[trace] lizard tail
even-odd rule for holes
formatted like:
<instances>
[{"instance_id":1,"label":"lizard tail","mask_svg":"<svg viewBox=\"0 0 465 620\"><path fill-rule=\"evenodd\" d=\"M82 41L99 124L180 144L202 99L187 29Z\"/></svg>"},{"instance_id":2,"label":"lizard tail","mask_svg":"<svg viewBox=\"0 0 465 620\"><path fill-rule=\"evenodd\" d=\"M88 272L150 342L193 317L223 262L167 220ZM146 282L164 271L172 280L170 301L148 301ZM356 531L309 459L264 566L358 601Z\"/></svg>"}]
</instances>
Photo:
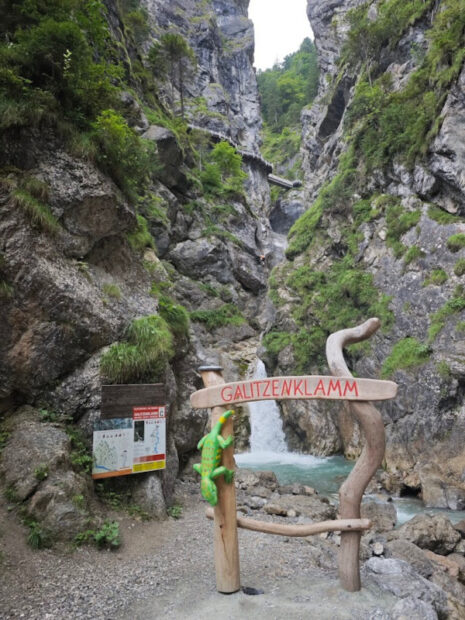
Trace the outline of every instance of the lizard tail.
<instances>
[{"instance_id":1,"label":"lizard tail","mask_svg":"<svg viewBox=\"0 0 465 620\"><path fill-rule=\"evenodd\" d=\"M234 412L233 410L229 410L222 414L223 415L219 418L218 422L222 425L230 416L234 414Z\"/></svg>"}]
</instances>

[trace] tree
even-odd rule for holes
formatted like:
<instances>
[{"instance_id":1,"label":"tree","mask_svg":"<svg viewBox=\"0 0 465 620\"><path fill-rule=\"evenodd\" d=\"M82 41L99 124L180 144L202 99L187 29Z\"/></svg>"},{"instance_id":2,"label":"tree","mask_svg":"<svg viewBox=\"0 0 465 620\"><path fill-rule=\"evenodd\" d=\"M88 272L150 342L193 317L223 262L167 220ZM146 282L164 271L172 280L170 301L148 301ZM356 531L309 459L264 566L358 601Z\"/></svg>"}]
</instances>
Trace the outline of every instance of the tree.
<instances>
[{"instance_id":1,"label":"tree","mask_svg":"<svg viewBox=\"0 0 465 620\"><path fill-rule=\"evenodd\" d=\"M181 115L184 118L184 97L185 79L196 66L196 60L194 52L182 35L174 33L165 33L161 38L159 43L157 43L150 49L148 58L153 70L160 75L169 77L171 85L171 97L174 105L174 88L176 87L180 95Z\"/></svg>"}]
</instances>

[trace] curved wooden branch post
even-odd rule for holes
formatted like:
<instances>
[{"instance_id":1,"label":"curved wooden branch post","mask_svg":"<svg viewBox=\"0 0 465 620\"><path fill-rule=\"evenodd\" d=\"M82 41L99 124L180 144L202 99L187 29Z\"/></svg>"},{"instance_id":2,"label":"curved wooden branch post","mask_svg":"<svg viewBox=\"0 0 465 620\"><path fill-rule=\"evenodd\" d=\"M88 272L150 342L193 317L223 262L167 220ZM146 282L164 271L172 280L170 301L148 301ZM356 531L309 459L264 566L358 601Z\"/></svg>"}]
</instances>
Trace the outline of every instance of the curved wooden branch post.
<instances>
[{"instance_id":1,"label":"curved wooden branch post","mask_svg":"<svg viewBox=\"0 0 465 620\"><path fill-rule=\"evenodd\" d=\"M362 496L370 480L383 461L385 449L385 437L384 426L381 415L375 407L368 402L350 402L349 406L360 426L365 436L365 444L361 454L349 476L341 486L339 494L340 502L340 519L359 519ZM339 331L329 336L326 346L326 354L329 367L333 375L340 377L352 377L343 356L343 348L347 345L368 339L381 326L378 318L372 318L357 327ZM342 532L338 564L341 584L347 591L358 591L361 587L359 565L359 554L361 531L354 532Z\"/></svg>"},{"instance_id":2,"label":"curved wooden branch post","mask_svg":"<svg viewBox=\"0 0 465 620\"><path fill-rule=\"evenodd\" d=\"M264 522L236 516L235 484L227 484L221 475L217 480L218 502L214 509L207 509L207 517L214 519L214 546L217 588L220 593L235 593L240 587L237 527L284 536L307 536L328 531L341 531L341 545L339 555L339 574L342 587L349 591L360 591L359 552L361 533L372 525L368 519L361 519L360 508L363 494L369 482L383 460L385 447L384 425L380 413L369 401L386 400L395 397L398 387L394 382L354 378L345 363L343 349L346 345L367 339L380 327L380 321L375 317L356 327L339 331L329 336L326 347L327 360L332 376L273 377L260 380L224 383L221 367L200 367L200 371L205 387L191 395L191 403L194 408L212 408L212 428L226 409L237 403L276 399L316 399L347 400L366 438L361 455L350 474L340 489L340 516L338 520L299 525L288 525ZM232 446L223 451L221 463L229 469L236 468ZM233 422L230 416L222 428L223 438L233 434Z\"/></svg>"}]
</instances>

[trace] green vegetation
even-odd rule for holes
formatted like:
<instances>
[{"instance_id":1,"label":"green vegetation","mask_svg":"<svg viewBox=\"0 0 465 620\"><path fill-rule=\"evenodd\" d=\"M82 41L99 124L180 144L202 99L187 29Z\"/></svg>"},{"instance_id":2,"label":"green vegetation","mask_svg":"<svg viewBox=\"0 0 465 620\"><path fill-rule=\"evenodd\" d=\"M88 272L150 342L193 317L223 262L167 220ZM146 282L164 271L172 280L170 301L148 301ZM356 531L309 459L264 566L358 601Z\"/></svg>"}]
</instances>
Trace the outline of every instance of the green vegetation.
<instances>
[{"instance_id":1,"label":"green vegetation","mask_svg":"<svg viewBox=\"0 0 465 620\"><path fill-rule=\"evenodd\" d=\"M154 248L155 244L151 234L148 228L147 220L141 215L137 215L137 225L134 231L128 235L128 240L131 246L136 252L141 253L147 248Z\"/></svg>"},{"instance_id":2,"label":"green vegetation","mask_svg":"<svg viewBox=\"0 0 465 620\"><path fill-rule=\"evenodd\" d=\"M166 509L169 516L176 520L181 518L183 509L181 505L176 503Z\"/></svg>"},{"instance_id":3,"label":"green vegetation","mask_svg":"<svg viewBox=\"0 0 465 620\"><path fill-rule=\"evenodd\" d=\"M398 258L404 254L407 249L400 241L401 236L407 232L419 222L421 215L419 210L411 212L405 212L401 204L395 204L389 203L386 208L386 215L387 231L386 244L393 249L394 255ZM415 255L412 260L417 257Z\"/></svg>"},{"instance_id":4,"label":"green vegetation","mask_svg":"<svg viewBox=\"0 0 465 620\"><path fill-rule=\"evenodd\" d=\"M451 370L449 366L445 360L441 360L436 364L436 368L439 375L444 381L450 381L451 377Z\"/></svg>"},{"instance_id":5,"label":"green vegetation","mask_svg":"<svg viewBox=\"0 0 465 620\"><path fill-rule=\"evenodd\" d=\"M319 73L318 71L316 50L312 41L307 37L302 43L298 51L287 56L282 63L264 71L258 71L257 79L261 100L262 113L266 124L274 131L278 133L286 127L293 127L299 124L301 108L312 101L317 94Z\"/></svg>"},{"instance_id":6,"label":"green vegetation","mask_svg":"<svg viewBox=\"0 0 465 620\"><path fill-rule=\"evenodd\" d=\"M13 190L12 196L13 204L18 208L23 210L33 225L43 231L53 235L57 233L60 227L58 221L52 213L49 206L36 198L30 193L21 189Z\"/></svg>"},{"instance_id":7,"label":"green vegetation","mask_svg":"<svg viewBox=\"0 0 465 620\"><path fill-rule=\"evenodd\" d=\"M418 67L412 74L404 88L396 91L392 90L390 77L387 73L377 77L379 70L377 63L383 47L394 45L408 26L415 22L430 8L432 1L414 0L407 2L400 0L383 0L378 6L378 20L372 21L367 17L368 4L364 5L347 14L351 27L343 59L354 67L359 65L360 56L363 62L361 77L356 87L354 99L346 116L346 127L358 155L362 157L368 170L387 165L396 157L401 158L408 166L413 167L415 160L425 155L429 144L440 127L440 115L450 83L458 76L465 57L465 12L461 0L446 0L441 3L441 10L436 12L431 29L427 32L429 47Z\"/></svg>"},{"instance_id":8,"label":"green vegetation","mask_svg":"<svg viewBox=\"0 0 465 620\"><path fill-rule=\"evenodd\" d=\"M181 116L184 117L184 93L186 77L195 69L196 63L196 59L193 51L183 36L177 33L164 33L161 37L159 42L152 46L149 52L148 58L154 72L161 77L168 77L171 85L171 98L173 107L175 102L174 89L177 88L180 98Z\"/></svg>"},{"instance_id":9,"label":"green vegetation","mask_svg":"<svg viewBox=\"0 0 465 620\"><path fill-rule=\"evenodd\" d=\"M119 300L121 299L121 291L118 285L110 283L106 283L102 285L102 290L104 294L111 298Z\"/></svg>"},{"instance_id":10,"label":"green vegetation","mask_svg":"<svg viewBox=\"0 0 465 620\"><path fill-rule=\"evenodd\" d=\"M10 432L0 430L0 454L6 445L10 435Z\"/></svg>"},{"instance_id":11,"label":"green vegetation","mask_svg":"<svg viewBox=\"0 0 465 620\"><path fill-rule=\"evenodd\" d=\"M458 285L455 290L452 298L445 303L440 309L431 316L431 323L428 332L428 340L430 343L434 341L437 336L444 326L447 318L465 309L465 294L462 286Z\"/></svg>"},{"instance_id":12,"label":"green vegetation","mask_svg":"<svg viewBox=\"0 0 465 620\"><path fill-rule=\"evenodd\" d=\"M14 293L14 290L12 286L6 282L2 280L0 280L0 299L6 300L12 298Z\"/></svg>"},{"instance_id":13,"label":"green vegetation","mask_svg":"<svg viewBox=\"0 0 465 620\"><path fill-rule=\"evenodd\" d=\"M465 259L463 258L459 258L454 267L454 274L459 277L460 277L465 274Z\"/></svg>"},{"instance_id":14,"label":"green vegetation","mask_svg":"<svg viewBox=\"0 0 465 620\"><path fill-rule=\"evenodd\" d=\"M76 546L82 545L83 543L92 542L100 549L117 549L121 544L119 528L119 523L116 521L110 521L106 520L98 530L89 529L76 535L74 541Z\"/></svg>"},{"instance_id":15,"label":"green vegetation","mask_svg":"<svg viewBox=\"0 0 465 620\"><path fill-rule=\"evenodd\" d=\"M152 315L132 321L126 333L126 342L113 344L109 350L102 355L100 368L103 376L113 383L127 383L159 378L167 363L174 356L173 337L168 325L161 316Z\"/></svg>"},{"instance_id":16,"label":"green vegetation","mask_svg":"<svg viewBox=\"0 0 465 620\"><path fill-rule=\"evenodd\" d=\"M262 153L266 159L278 165L284 164L290 160L299 152L301 139L300 116L302 108L312 102L317 93L319 75L316 50L312 41L307 37L302 43L298 51L287 56L281 64L277 64L273 68L258 72L257 79L260 95L262 116L264 120ZM291 172L297 177L300 172L300 159L296 157L296 163ZM277 192L277 188L273 188L273 192Z\"/></svg>"},{"instance_id":17,"label":"green vegetation","mask_svg":"<svg viewBox=\"0 0 465 620\"><path fill-rule=\"evenodd\" d=\"M447 246L450 251L454 253L465 247L465 233L458 233L449 237L447 241Z\"/></svg>"},{"instance_id":18,"label":"green vegetation","mask_svg":"<svg viewBox=\"0 0 465 620\"><path fill-rule=\"evenodd\" d=\"M142 188L147 177L159 167L153 142L141 139L128 125L126 120L113 109L102 110L92 125L91 139L96 148L94 157L99 167L113 178L122 191L132 198L137 195L137 191Z\"/></svg>"},{"instance_id":19,"label":"green vegetation","mask_svg":"<svg viewBox=\"0 0 465 620\"><path fill-rule=\"evenodd\" d=\"M43 464L36 468L35 467L34 474L35 478L39 481L41 481L45 480L48 476L49 471L48 470L48 466Z\"/></svg>"},{"instance_id":20,"label":"green vegetation","mask_svg":"<svg viewBox=\"0 0 465 620\"><path fill-rule=\"evenodd\" d=\"M26 539L29 546L33 549L37 550L51 547L52 543L51 539L50 534L47 530L42 528L36 520L29 516L25 516L23 519L23 523L29 528L29 531Z\"/></svg>"},{"instance_id":21,"label":"green vegetation","mask_svg":"<svg viewBox=\"0 0 465 620\"><path fill-rule=\"evenodd\" d=\"M439 286L440 285L447 281L448 277L446 273L441 267L432 271L430 275L424 280L423 287L431 284Z\"/></svg>"},{"instance_id":22,"label":"green vegetation","mask_svg":"<svg viewBox=\"0 0 465 620\"><path fill-rule=\"evenodd\" d=\"M428 217L433 220L440 224L445 225L450 224L454 224L465 220L460 216L451 214L444 210L436 206L432 205L428 209Z\"/></svg>"},{"instance_id":23,"label":"green vegetation","mask_svg":"<svg viewBox=\"0 0 465 620\"><path fill-rule=\"evenodd\" d=\"M202 323L210 330L212 330L229 325L238 326L245 323L245 319L235 304L225 304L216 310L200 310L189 313L191 320Z\"/></svg>"},{"instance_id":24,"label":"green vegetation","mask_svg":"<svg viewBox=\"0 0 465 620\"><path fill-rule=\"evenodd\" d=\"M189 333L189 326L190 322L189 318L189 314L185 307L179 304L177 304L170 298L164 295L161 295L158 300L158 310L160 315L166 322L174 336L180 338L187 338Z\"/></svg>"},{"instance_id":25,"label":"green vegetation","mask_svg":"<svg viewBox=\"0 0 465 620\"><path fill-rule=\"evenodd\" d=\"M401 340L395 344L390 354L384 361L381 371L381 377L384 378L392 377L396 370L401 369L409 369L423 364L427 362L431 354L431 350L429 346L421 343L416 338L408 337Z\"/></svg>"},{"instance_id":26,"label":"green vegetation","mask_svg":"<svg viewBox=\"0 0 465 620\"><path fill-rule=\"evenodd\" d=\"M417 259L425 256L425 254L419 247L414 245L409 248L406 253L404 257L404 264L407 265Z\"/></svg>"},{"instance_id":27,"label":"green vegetation","mask_svg":"<svg viewBox=\"0 0 465 620\"><path fill-rule=\"evenodd\" d=\"M90 475L92 467L93 461L86 443L82 431L78 428L74 426L67 426L66 431L71 443L71 448L70 459L73 466L77 471L82 471Z\"/></svg>"},{"instance_id":28,"label":"green vegetation","mask_svg":"<svg viewBox=\"0 0 465 620\"><path fill-rule=\"evenodd\" d=\"M230 144L225 141L221 141L214 146L207 156L203 169L200 175L201 182L206 195L212 197L236 197L243 195L243 184L247 174L241 170L242 158Z\"/></svg>"}]
</instances>

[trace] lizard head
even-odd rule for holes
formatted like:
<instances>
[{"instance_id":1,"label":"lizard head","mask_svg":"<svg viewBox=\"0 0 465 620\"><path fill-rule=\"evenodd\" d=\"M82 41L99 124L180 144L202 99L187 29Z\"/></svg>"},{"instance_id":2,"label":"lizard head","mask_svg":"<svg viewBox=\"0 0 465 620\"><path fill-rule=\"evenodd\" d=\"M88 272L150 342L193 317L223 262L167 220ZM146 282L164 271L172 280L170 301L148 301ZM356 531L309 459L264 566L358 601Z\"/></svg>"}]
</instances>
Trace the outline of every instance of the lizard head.
<instances>
[{"instance_id":1,"label":"lizard head","mask_svg":"<svg viewBox=\"0 0 465 620\"><path fill-rule=\"evenodd\" d=\"M201 493L205 500L211 504L212 506L216 505L218 501L217 490L215 483L209 478L204 475L201 480Z\"/></svg>"}]
</instances>

